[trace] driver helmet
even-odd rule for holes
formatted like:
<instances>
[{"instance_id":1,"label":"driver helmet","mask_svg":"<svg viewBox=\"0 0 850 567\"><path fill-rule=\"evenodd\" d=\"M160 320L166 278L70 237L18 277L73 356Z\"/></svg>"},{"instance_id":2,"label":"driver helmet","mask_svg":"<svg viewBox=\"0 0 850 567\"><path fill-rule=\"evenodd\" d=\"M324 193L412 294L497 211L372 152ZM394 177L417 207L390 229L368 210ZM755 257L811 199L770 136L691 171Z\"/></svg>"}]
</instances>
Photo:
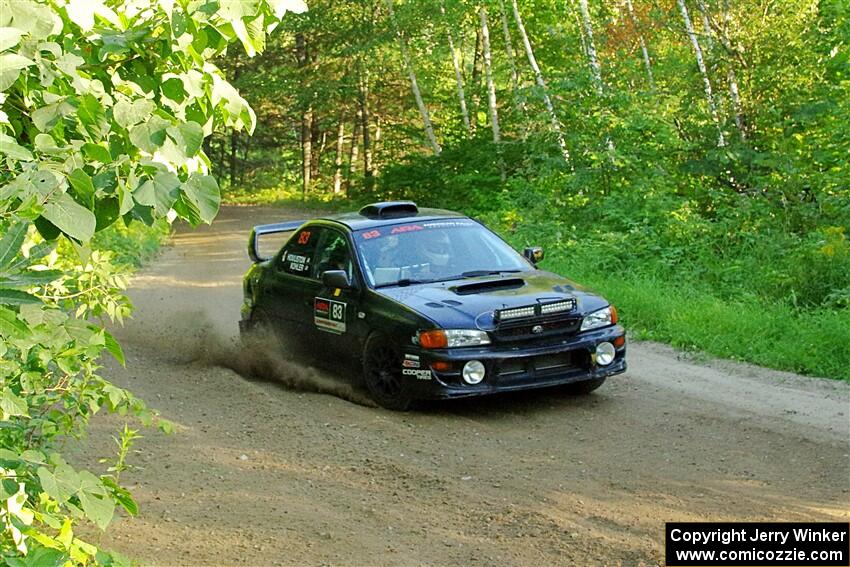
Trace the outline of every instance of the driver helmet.
<instances>
[{"instance_id":1,"label":"driver helmet","mask_svg":"<svg viewBox=\"0 0 850 567\"><path fill-rule=\"evenodd\" d=\"M427 262L434 266L441 267L446 267L449 263L451 246L449 237L447 233L443 231L427 231L422 234L420 242L421 251Z\"/></svg>"}]
</instances>

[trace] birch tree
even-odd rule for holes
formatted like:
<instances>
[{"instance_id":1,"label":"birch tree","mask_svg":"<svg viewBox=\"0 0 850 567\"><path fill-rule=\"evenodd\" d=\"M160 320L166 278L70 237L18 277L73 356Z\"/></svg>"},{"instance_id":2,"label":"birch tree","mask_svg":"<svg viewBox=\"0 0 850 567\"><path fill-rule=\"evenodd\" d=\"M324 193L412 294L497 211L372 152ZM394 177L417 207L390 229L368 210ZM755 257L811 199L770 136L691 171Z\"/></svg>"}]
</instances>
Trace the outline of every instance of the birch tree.
<instances>
[{"instance_id":1,"label":"birch tree","mask_svg":"<svg viewBox=\"0 0 850 567\"><path fill-rule=\"evenodd\" d=\"M547 87L535 57L517 5L517 0L511 0L513 13L525 50L530 65L534 73L536 82L541 89L544 104L549 115L552 127L557 137L558 144L561 150L564 159L567 164L571 165L570 155L564 138L560 122L555 112L554 107L549 96Z\"/></svg>"},{"instance_id":2,"label":"birch tree","mask_svg":"<svg viewBox=\"0 0 850 567\"><path fill-rule=\"evenodd\" d=\"M374 175L372 159L372 151L370 130L369 126L370 120L368 71L362 69L359 90L359 116L361 120L361 129L363 144L363 153L364 183L366 190L371 190L374 182Z\"/></svg>"},{"instance_id":3,"label":"birch tree","mask_svg":"<svg viewBox=\"0 0 850 567\"><path fill-rule=\"evenodd\" d=\"M722 147L726 145L726 141L722 129L710 81L706 67L702 51L686 6L683 0L676 0L684 21L686 29L692 45L700 72L703 80L705 95L708 103L710 114L718 130L718 146Z\"/></svg>"},{"instance_id":4,"label":"birch tree","mask_svg":"<svg viewBox=\"0 0 850 567\"><path fill-rule=\"evenodd\" d=\"M479 10L479 14L481 25L483 48L483 56L485 73L488 95L488 105L494 143L498 144L501 140L495 87L492 74L490 40L486 9L482 5Z\"/></svg>"},{"instance_id":5,"label":"birch tree","mask_svg":"<svg viewBox=\"0 0 850 567\"><path fill-rule=\"evenodd\" d=\"M701 15L704 33L704 34L709 51L713 50L713 40L709 12L704 0L697 0L697 6Z\"/></svg>"},{"instance_id":6,"label":"birch tree","mask_svg":"<svg viewBox=\"0 0 850 567\"><path fill-rule=\"evenodd\" d=\"M313 114L312 107L308 101L301 115L301 140L302 162L302 194L305 195L309 190L311 182L312 164L312 132ZM309 59L307 43L303 34L296 34L296 50L299 68L303 70L309 65Z\"/></svg>"},{"instance_id":7,"label":"birch tree","mask_svg":"<svg viewBox=\"0 0 850 567\"><path fill-rule=\"evenodd\" d=\"M627 10L632 23L637 33L640 46L650 88L654 90L655 86L650 57L647 46L634 11L632 0L626 0Z\"/></svg>"},{"instance_id":8,"label":"birch tree","mask_svg":"<svg viewBox=\"0 0 850 567\"><path fill-rule=\"evenodd\" d=\"M734 68L731 63L727 72L727 80L729 85L730 95L733 105L735 122L742 142L746 139L745 123L737 78ZM731 25L731 20L728 0L723 0L723 29L720 38L724 49L731 54L735 52L731 43L729 32Z\"/></svg>"},{"instance_id":9,"label":"birch tree","mask_svg":"<svg viewBox=\"0 0 850 567\"><path fill-rule=\"evenodd\" d=\"M512 89L516 92L519 87L519 75L516 64L514 49L506 9L504 4L504 0L500 0L500 14L505 44L506 55L508 62L511 75L511 79Z\"/></svg>"},{"instance_id":10,"label":"birch tree","mask_svg":"<svg viewBox=\"0 0 850 567\"><path fill-rule=\"evenodd\" d=\"M338 195L341 191L342 183L342 169L344 142L345 128L344 115L341 114L338 123L336 148L335 159L334 163L335 167L333 181L333 193Z\"/></svg>"},{"instance_id":11,"label":"birch tree","mask_svg":"<svg viewBox=\"0 0 850 567\"><path fill-rule=\"evenodd\" d=\"M515 103L524 115L526 110L524 101L522 101L519 90L520 86L520 78L516 63L516 57L513 47L513 43L509 25L507 12L505 7L504 0L499 0L500 4L500 15L505 45L506 56L509 66L511 78L512 95Z\"/></svg>"},{"instance_id":12,"label":"birch tree","mask_svg":"<svg viewBox=\"0 0 850 567\"><path fill-rule=\"evenodd\" d=\"M355 118L353 128L349 153L348 170L348 179L346 187L347 192L356 176L357 168L357 163L359 155L359 142L360 130L362 119L362 114L358 102L358 107L355 114Z\"/></svg>"},{"instance_id":13,"label":"birch tree","mask_svg":"<svg viewBox=\"0 0 850 567\"><path fill-rule=\"evenodd\" d=\"M464 126L469 134L473 132L467 107L464 89L462 73L458 54L455 48L453 35L451 29L447 29L447 35L448 43L451 54L457 89L461 114ZM442 2L440 6L441 14L445 17L445 10Z\"/></svg>"},{"instance_id":14,"label":"birch tree","mask_svg":"<svg viewBox=\"0 0 850 567\"><path fill-rule=\"evenodd\" d=\"M579 3L585 35L587 39L587 55L589 62L593 81L596 92L600 97L603 93L603 88L601 72L601 67L598 58L593 37L593 33L587 0L579 0Z\"/></svg>"},{"instance_id":15,"label":"birch tree","mask_svg":"<svg viewBox=\"0 0 850 567\"><path fill-rule=\"evenodd\" d=\"M430 116L429 112L423 100L415 72L411 63L409 55L407 42L401 31L395 23L392 2L394 0L386 0L386 4L398 38L404 66L405 66L417 106L422 119L426 136L435 155L441 154L441 148L436 138ZM364 145L364 158L366 150Z\"/></svg>"}]
</instances>

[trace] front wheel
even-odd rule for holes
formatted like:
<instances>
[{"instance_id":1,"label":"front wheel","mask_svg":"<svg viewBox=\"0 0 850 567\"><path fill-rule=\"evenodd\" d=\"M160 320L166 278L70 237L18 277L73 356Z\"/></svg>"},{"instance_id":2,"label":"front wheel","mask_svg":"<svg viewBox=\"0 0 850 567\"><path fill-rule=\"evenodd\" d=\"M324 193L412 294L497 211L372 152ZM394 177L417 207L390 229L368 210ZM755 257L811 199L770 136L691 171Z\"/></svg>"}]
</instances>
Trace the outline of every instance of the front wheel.
<instances>
[{"instance_id":1,"label":"front wheel","mask_svg":"<svg viewBox=\"0 0 850 567\"><path fill-rule=\"evenodd\" d=\"M397 411L405 411L409 409L412 402L411 397L406 393L403 385L400 359L395 348L384 339L380 338L374 338L369 340L364 351L363 370L365 383L374 401L384 408Z\"/></svg>"}]
</instances>

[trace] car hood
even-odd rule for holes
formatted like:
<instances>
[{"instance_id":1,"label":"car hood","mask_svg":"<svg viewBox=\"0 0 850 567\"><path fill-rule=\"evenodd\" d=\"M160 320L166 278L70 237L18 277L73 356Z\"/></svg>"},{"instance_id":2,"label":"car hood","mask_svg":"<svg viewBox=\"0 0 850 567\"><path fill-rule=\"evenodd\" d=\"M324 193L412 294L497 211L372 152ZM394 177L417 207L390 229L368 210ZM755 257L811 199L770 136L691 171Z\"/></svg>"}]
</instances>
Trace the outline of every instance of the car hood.
<instances>
[{"instance_id":1,"label":"car hood","mask_svg":"<svg viewBox=\"0 0 850 567\"><path fill-rule=\"evenodd\" d=\"M608 305L606 300L559 275L539 270L534 271L481 277L397 287L378 288L375 292L412 309L444 328L472 328L491 329L493 325L493 312L499 309L525 306L575 297L577 304L575 315L584 315Z\"/></svg>"}]
</instances>

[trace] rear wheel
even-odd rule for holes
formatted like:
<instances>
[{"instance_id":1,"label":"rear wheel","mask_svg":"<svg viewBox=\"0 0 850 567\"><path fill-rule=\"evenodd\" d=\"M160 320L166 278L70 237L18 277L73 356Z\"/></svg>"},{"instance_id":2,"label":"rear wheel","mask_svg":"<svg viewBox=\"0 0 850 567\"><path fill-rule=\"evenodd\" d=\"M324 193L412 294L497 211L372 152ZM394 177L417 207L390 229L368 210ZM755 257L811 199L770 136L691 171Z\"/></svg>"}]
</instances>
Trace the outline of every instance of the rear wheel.
<instances>
[{"instance_id":1,"label":"rear wheel","mask_svg":"<svg viewBox=\"0 0 850 567\"><path fill-rule=\"evenodd\" d=\"M566 385L564 390L571 395L587 395L602 386L607 378L603 377L578 382Z\"/></svg>"},{"instance_id":2,"label":"rear wheel","mask_svg":"<svg viewBox=\"0 0 850 567\"><path fill-rule=\"evenodd\" d=\"M266 347L270 346L279 347L283 344L281 343L280 336L272 322L271 318L264 310L257 308L251 314L246 326L240 329L240 334L243 346L248 347Z\"/></svg>"},{"instance_id":3,"label":"rear wheel","mask_svg":"<svg viewBox=\"0 0 850 567\"><path fill-rule=\"evenodd\" d=\"M405 391L402 379L400 359L396 350L387 340L380 338L374 338L369 340L364 351L363 370L365 383L374 401L384 408L399 411L406 411L413 401Z\"/></svg>"}]
</instances>

